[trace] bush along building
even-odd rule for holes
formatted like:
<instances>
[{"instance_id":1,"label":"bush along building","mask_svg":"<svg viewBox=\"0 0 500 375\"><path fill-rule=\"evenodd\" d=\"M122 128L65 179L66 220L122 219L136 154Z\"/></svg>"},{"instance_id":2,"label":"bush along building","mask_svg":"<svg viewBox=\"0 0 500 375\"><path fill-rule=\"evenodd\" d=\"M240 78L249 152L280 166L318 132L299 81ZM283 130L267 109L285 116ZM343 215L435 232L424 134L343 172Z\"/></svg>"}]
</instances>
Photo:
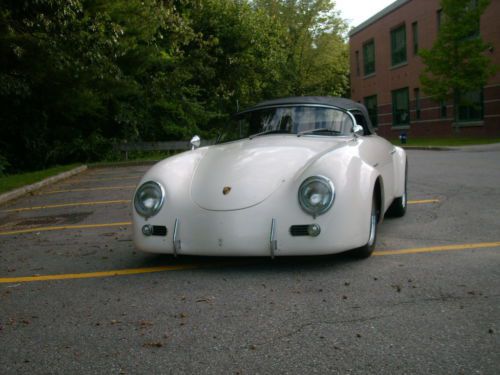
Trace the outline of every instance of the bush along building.
<instances>
[{"instance_id":1,"label":"bush along building","mask_svg":"<svg viewBox=\"0 0 500 375\"><path fill-rule=\"evenodd\" d=\"M351 98L366 105L373 123L379 134L387 138L397 138L403 134L416 138L461 136L468 137L500 137L500 74L498 70L500 63L500 31L497 18L500 13L500 0L398 0L352 30L349 35L350 39ZM454 22L462 22L465 27L445 26L455 16ZM449 54L451 48L459 53Z\"/></svg>"}]
</instances>

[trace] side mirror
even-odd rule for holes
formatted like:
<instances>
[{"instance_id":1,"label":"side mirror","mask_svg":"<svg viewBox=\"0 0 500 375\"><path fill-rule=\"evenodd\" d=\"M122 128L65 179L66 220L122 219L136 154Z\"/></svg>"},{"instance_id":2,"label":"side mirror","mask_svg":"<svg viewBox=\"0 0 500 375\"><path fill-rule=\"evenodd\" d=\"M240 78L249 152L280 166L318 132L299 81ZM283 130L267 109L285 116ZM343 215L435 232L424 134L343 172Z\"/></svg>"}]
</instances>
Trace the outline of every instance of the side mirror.
<instances>
[{"instance_id":1,"label":"side mirror","mask_svg":"<svg viewBox=\"0 0 500 375\"><path fill-rule=\"evenodd\" d=\"M361 125L357 124L355 124L352 130L355 135L358 136L364 135L364 129Z\"/></svg>"},{"instance_id":2,"label":"side mirror","mask_svg":"<svg viewBox=\"0 0 500 375\"><path fill-rule=\"evenodd\" d=\"M200 147L201 141L200 137L197 135L195 135L190 141L191 146L191 150L193 150L199 147Z\"/></svg>"}]
</instances>

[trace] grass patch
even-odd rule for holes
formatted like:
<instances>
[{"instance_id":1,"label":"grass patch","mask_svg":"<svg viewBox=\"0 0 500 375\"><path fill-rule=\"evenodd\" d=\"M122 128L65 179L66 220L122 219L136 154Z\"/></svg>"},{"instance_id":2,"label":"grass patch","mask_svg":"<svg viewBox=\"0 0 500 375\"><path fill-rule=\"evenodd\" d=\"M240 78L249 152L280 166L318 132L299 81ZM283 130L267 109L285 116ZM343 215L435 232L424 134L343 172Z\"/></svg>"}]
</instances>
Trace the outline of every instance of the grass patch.
<instances>
[{"instance_id":1,"label":"grass patch","mask_svg":"<svg viewBox=\"0 0 500 375\"><path fill-rule=\"evenodd\" d=\"M72 164L70 165L62 166L58 166L44 170L5 176L0 177L0 193L4 193L11 190L35 183L40 181L44 179L58 174L75 168L81 164Z\"/></svg>"},{"instance_id":2,"label":"grass patch","mask_svg":"<svg viewBox=\"0 0 500 375\"><path fill-rule=\"evenodd\" d=\"M454 147L474 145L480 145L496 143L500 143L500 138L434 138L408 138L407 142L405 146L413 146L424 147L428 146L441 147ZM396 145L401 145L400 140L398 139L392 139L391 142Z\"/></svg>"}]
</instances>

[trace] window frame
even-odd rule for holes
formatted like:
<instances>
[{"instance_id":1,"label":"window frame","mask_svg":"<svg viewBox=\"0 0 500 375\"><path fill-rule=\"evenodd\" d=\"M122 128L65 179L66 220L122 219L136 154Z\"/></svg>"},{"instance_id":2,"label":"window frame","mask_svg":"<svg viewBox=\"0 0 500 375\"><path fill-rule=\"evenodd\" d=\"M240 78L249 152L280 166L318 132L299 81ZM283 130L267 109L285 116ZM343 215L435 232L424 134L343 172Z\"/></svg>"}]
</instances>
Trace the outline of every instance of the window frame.
<instances>
[{"instance_id":1,"label":"window frame","mask_svg":"<svg viewBox=\"0 0 500 375\"><path fill-rule=\"evenodd\" d=\"M359 77L360 75L360 69L359 54L359 50L356 50L355 53L355 57L356 73L356 77Z\"/></svg>"},{"instance_id":2,"label":"window frame","mask_svg":"<svg viewBox=\"0 0 500 375\"><path fill-rule=\"evenodd\" d=\"M416 21L412 23L412 29L413 49L413 53L415 56L418 55L419 47L419 33L418 22Z\"/></svg>"},{"instance_id":3,"label":"window frame","mask_svg":"<svg viewBox=\"0 0 500 375\"><path fill-rule=\"evenodd\" d=\"M391 45L391 66L396 67L404 64L408 62L407 49L407 41L406 24L404 23L395 27L390 31ZM402 32L404 36L402 39L404 41L404 45L396 50L397 45L397 37L396 35L400 32Z\"/></svg>"},{"instance_id":4,"label":"window frame","mask_svg":"<svg viewBox=\"0 0 500 375\"><path fill-rule=\"evenodd\" d=\"M363 43L363 70L364 76L368 76L374 74L376 71L376 64L375 47L375 43L374 39L371 39ZM368 52L368 47L372 47L372 55L373 59L372 61L368 61L367 57L368 55L367 50Z\"/></svg>"},{"instance_id":5,"label":"window frame","mask_svg":"<svg viewBox=\"0 0 500 375\"><path fill-rule=\"evenodd\" d=\"M481 87L481 89L474 91L470 91L464 94L466 95L475 94L477 93L479 97L479 108L477 109L471 108L477 103L473 103L470 105L465 105L460 103L462 94L460 92L456 94L455 99L455 121L458 123L479 122L484 120L484 91ZM468 114L466 118L461 117L461 112L462 108L467 109ZM470 110L474 110L479 116L474 116L470 114Z\"/></svg>"},{"instance_id":6,"label":"window frame","mask_svg":"<svg viewBox=\"0 0 500 375\"><path fill-rule=\"evenodd\" d=\"M442 100L439 102L440 114L440 118L443 119L447 118L447 104L446 100Z\"/></svg>"},{"instance_id":7,"label":"window frame","mask_svg":"<svg viewBox=\"0 0 500 375\"><path fill-rule=\"evenodd\" d=\"M409 87L405 87L395 90L391 90L392 102L392 123L393 127L401 127L410 125L410 115L409 92ZM404 93L406 97L406 102L405 100L406 107L406 114L407 112L406 119L408 120L402 121L397 121L398 117L398 111L404 111L405 109L399 109L397 106L397 101L398 103L397 96L401 94Z\"/></svg>"},{"instance_id":8,"label":"window frame","mask_svg":"<svg viewBox=\"0 0 500 375\"><path fill-rule=\"evenodd\" d=\"M420 89L418 88L414 88L415 107L415 119L417 120L421 120L421 104Z\"/></svg>"},{"instance_id":9,"label":"window frame","mask_svg":"<svg viewBox=\"0 0 500 375\"><path fill-rule=\"evenodd\" d=\"M370 120L374 128L378 128L378 99L376 93L375 95L371 95L366 97L364 97L363 101L365 106L367 109ZM372 101L373 99L374 104L374 108L369 107L369 101Z\"/></svg>"}]
</instances>

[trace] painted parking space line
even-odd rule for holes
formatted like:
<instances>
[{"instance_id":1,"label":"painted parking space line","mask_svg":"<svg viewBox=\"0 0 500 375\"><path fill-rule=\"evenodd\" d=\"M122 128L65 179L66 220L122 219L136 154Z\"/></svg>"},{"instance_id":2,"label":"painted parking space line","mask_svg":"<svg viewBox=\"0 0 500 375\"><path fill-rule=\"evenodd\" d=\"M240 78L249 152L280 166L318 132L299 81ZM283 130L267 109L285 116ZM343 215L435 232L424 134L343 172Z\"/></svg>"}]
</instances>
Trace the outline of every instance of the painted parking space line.
<instances>
[{"instance_id":1,"label":"painted parking space line","mask_svg":"<svg viewBox=\"0 0 500 375\"><path fill-rule=\"evenodd\" d=\"M140 274L179 270L183 270L199 268L201 265L193 264L188 265L176 266L165 266L142 268L117 270L113 271L105 271L85 273L65 274L21 277L0 278L0 283L16 283L23 282L44 281L59 280L76 279L95 278L116 276Z\"/></svg>"},{"instance_id":2,"label":"painted parking space line","mask_svg":"<svg viewBox=\"0 0 500 375\"><path fill-rule=\"evenodd\" d=\"M118 222L114 223L94 224L71 225L59 226L43 227L31 228L19 230L0 232L0 236L4 236L22 234L39 232L56 231L72 229L88 229L101 228L123 226L128 226L132 224L131 222Z\"/></svg>"},{"instance_id":3,"label":"painted parking space line","mask_svg":"<svg viewBox=\"0 0 500 375\"><path fill-rule=\"evenodd\" d=\"M86 175L91 176L113 176L122 174L123 170L119 170L119 168L113 167L104 169L96 168L97 169L92 168L88 169ZM143 167L139 168L135 168L131 170L128 170L128 168L125 168L127 175L145 173L150 167L153 163L150 165L144 165Z\"/></svg>"},{"instance_id":4,"label":"painted parking space line","mask_svg":"<svg viewBox=\"0 0 500 375\"><path fill-rule=\"evenodd\" d=\"M62 193L75 192L97 191L110 190L119 190L132 189L136 188L136 185L127 185L123 186L116 186L102 187L88 188L66 189L57 190L41 192L34 195L46 195Z\"/></svg>"},{"instance_id":5,"label":"painted parking space line","mask_svg":"<svg viewBox=\"0 0 500 375\"><path fill-rule=\"evenodd\" d=\"M79 202L60 204L38 206L19 208L17 208L2 210L0 212L7 212L5 213L14 212L18 212L38 210L57 208L71 207L84 206L105 205L122 204L127 204L131 202L131 200L110 200L106 201L99 201Z\"/></svg>"},{"instance_id":6,"label":"painted parking space line","mask_svg":"<svg viewBox=\"0 0 500 375\"><path fill-rule=\"evenodd\" d=\"M423 200L408 200L407 204L423 204L434 203L438 203L441 201L438 199L427 199Z\"/></svg>"},{"instance_id":7,"label":"painted parking space line","mask_svg":"<svg viewBox=\"0 0 500 375\"><path fill-rule=\"evenodd\" d=\"M375 256L398 255L409 254L427 253L448 251L469 250L474 249L491 248L495 248L500 247L500 241L496 242L491 242L479 243L467 244L449 245L428 247L408 249L392 250L386 250L376 251L372 254Z\"/></svg>"},{"instance_id":8,"label":"painted parking space line","mask_svg":"<svg viewBox=\"0 0 500 375\"><path fill-rule=\"evenodd\" d=\"M0 229L8 227L12 225L14 223L5 223L1 225L0 224Z\"/></svg>"},{"instance_id":9,"label":"painted parking space line","mask_svg":"<svg viewBox=\"0 0 500 375\"><path fill-rule=\"evenodd\" d=\"M152 267L115 270L82 273L42 275L15 277L4 278L0 276L0 284L5 283L17 283L43 281L98 278L152 273L195 269L204 268L214 268L228 266L240 266L257 262L258 260L253 262L243 261L233 261L209 263L198 263L178 265L170 265ZM463 244L429 247L408 249L376 251L372 255L379 256L386 256L425 253L431 253L441 251L448 251L471 250L500 248L500 241L494 242L468 244Z\"/></svg>"},{"instance_id":10,"label":"painted parking space line","mask_svg":"<svg viewBox=\"0 0 500 375\"><path fill-rule=\"evenodd\" d=\"M114 177L102 178L82 178L65 181L64 184L70 184L78 182L79 183L93 182L112 181L131 180L133 179L138 180L142 177L142 173L141 175L131 176Z\"/></svg>"},{"instance_id":11,"label":"painted parking space line","mask_svg":"<svg viewBox=\"0 0 500 375\"><path fill-rule=\"evenodd\" d=\"M108 201L99 201L79 202L60 204L37 206L17 208L10 209L0 210L0 212L10 213L11 212L18 212L39 210L55 208L73 207L82 206L106 205L119 204L127 204L131 202L131 200L110 200ZM408 204L416 204L437 203L440 201L436 199L428 199L426 200L420 200L408 201Z\"/></svg>"}]
</instances>

